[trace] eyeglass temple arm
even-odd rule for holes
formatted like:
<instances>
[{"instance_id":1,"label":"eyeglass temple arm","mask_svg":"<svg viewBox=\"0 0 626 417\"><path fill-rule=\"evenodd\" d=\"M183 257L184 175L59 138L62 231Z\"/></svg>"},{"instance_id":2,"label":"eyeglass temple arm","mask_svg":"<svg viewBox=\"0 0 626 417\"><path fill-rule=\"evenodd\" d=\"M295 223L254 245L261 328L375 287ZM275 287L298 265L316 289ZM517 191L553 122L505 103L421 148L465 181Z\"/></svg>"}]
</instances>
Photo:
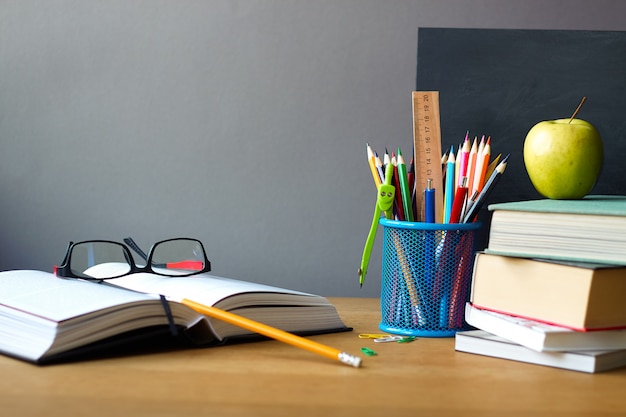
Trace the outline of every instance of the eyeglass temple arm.
<instances>
[{"instance_id":1,"label":"eyeglass temple arm","mask_svg":"<svg viewBox=\"0 0 626 417\"><path fill-rule=\"evenodd\" d=\"M59 271L60 267L64 267L67 266L68 261L71 250L71 248L74 242L70 240L68 247L68 248L60 266L59 265L54 265L53 268L53 273L58 276Z\"/></svg>"},{"instance_id":2,"label":"eyeglass temple arm","mask_svg":"<svg viewBox=\"0 0 626 417\"><path fill-rule=\"evenodd\" d=\"M136 243L131 237L127 237L122 240L132 249L143 258L144 261L147 261L148 256L147 255Z\"/></svg>"}]
</instances>

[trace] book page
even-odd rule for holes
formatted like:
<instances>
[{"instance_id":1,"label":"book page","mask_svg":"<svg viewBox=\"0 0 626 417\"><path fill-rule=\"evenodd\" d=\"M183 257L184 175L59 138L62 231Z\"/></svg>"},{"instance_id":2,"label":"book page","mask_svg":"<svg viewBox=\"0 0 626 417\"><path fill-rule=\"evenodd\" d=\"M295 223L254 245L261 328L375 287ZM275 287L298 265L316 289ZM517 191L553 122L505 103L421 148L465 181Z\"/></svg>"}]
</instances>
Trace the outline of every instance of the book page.
<instances>
[{"instance_id":1,"label":"book page","mask_svg":"<svg viewBox=\"0 0 626 417\"><path fill-rule=\"evenodd\" d=\"M15 309L53 321L58 322L98 310L143 300L155 300L154 296L126 291L104 284L100 284L73 279L60 278L51 273L31 270L0 271L0 304Z\"/></svg>"},{"instance_id":2,"label":"book page","mask_svg":"<svg viewBox=\"0 0 626 417\"><path fill-rule=\"evenodd\" d=\"M216 306L219 302L221 307L230 309L254 305L328 305L329 303L325 298L311 294L255 283L215 276L208 274L200 274L187 277L169 277L148 273L138 273L107 280L107 282L124 288L147 293L164 295L175 300L186 298L210 306ZM116 271L120 271L120 266L113 263L95 265L84 272L95 277L102 277L116 275Z\"/></svg>"}]
</instances>

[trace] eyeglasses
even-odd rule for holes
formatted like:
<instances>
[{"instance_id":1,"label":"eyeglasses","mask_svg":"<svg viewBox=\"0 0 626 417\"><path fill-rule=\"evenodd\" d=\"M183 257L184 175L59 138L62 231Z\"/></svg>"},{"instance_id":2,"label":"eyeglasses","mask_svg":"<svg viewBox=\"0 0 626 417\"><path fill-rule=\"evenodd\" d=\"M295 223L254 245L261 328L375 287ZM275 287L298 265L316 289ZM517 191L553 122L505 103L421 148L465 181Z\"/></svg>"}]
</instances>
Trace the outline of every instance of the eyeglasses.
<instances>
[{"instance_id":1,"label":"eyeglasses","mask_svg":"<svg viewBox=\"0 0 626 417\"><path fill-rule=\"evenodd\" d=\"M211 264L207 257L203 244L198 239L182 238L169 239L155 243L146 255L130 237L123 240L128 246L118 242L103 240L82 241L77 243L71 241L61 265L55 268L55 274L60 277L75 278L90 280L101 280L117 278L135 273L146 272L164 276L177 277L184 277L211 271ZM138 266L135 262L128 247L137 252L146 263L145 266Z\"/></svg>"}]
</instances>

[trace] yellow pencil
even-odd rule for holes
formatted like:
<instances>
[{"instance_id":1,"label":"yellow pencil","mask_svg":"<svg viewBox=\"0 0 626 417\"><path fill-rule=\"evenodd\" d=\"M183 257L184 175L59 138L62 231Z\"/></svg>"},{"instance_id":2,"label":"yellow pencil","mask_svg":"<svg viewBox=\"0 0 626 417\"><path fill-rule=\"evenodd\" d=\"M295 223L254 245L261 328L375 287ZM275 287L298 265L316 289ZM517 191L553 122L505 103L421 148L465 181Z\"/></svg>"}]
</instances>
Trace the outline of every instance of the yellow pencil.
<instances>
[{"instance_id":1,"label":"yellow pencil","mask_svg":"<svg viewBox=\"0 0 626 417\"><path fill-rule=\"evenodd\" d=\"M188 299L183 299L181 303L200 313L223 321L285 343L289 344L343 363L355 367L359 367L361 363L361 358L349 354L328 346L287 332L252 320L226 311L218 308L204 305Z\"/></svg>"},{"instance_id":2,"label":"yellow pencil","mask_svg":"<svg viewBox=\"0 0 626 417\"><path fill-rule=\"evenodd\" d=\"M367 148L367 155L368 161L370 168L375 184L376 188L378 189L382 182L380 175L378 172L378 168L376 166L376 162L375 160L376 158L374 153L373 150L369 144L366 144Z\"/></svg>"}]
</instances>

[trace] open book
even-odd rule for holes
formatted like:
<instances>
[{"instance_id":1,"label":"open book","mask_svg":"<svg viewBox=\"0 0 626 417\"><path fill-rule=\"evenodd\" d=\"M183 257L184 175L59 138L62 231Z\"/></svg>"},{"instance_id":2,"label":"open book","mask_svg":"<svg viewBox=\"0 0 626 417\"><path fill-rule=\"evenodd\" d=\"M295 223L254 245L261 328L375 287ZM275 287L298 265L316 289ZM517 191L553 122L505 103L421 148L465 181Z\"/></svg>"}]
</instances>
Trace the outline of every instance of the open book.
<instances>
[{"instance_id":1,"label":"open book","mask_svg":"<svg viewBox=\"0 0 626 417\"><path fill-rule=\"evenodd\" d=\"M300 335L319 334L349 330L342 321L333 305L325 297L265 285L201 274L185 278L164 277L145 273L135 274L99 283L72 279L58 278L54 274L41 271L16 270L0 272L0 352L27 361L42 363L66 360L86 351L98 351L107 346L125 344L162 334L159 340L172 337L176 334L192 345L215 345L238 339L246 339L256 336L249 331L202 315L184 305L171 300L187 298L209 306L214 306L271 326ZM167 305L172 313L168 318ZM167 297L168 303L161 296Z\"/></svg>"}]
</instances>

